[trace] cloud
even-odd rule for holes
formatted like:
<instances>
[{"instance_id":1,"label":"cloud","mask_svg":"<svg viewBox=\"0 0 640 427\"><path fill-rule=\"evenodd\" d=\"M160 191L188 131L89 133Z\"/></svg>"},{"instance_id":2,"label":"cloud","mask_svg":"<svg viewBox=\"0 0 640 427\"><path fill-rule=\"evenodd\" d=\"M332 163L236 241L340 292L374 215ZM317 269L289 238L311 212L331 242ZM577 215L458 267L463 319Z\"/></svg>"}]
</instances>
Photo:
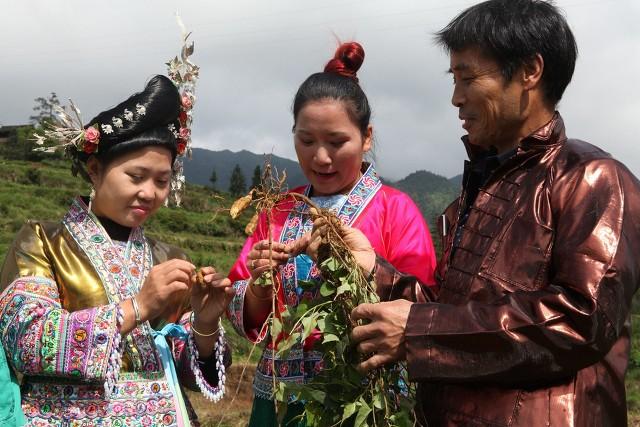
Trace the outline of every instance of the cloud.
<instances>
[{"instance_id":1,"label":"cloud","mask_svg":"<svg viewBox=\"0 0 640 427\"><path fill-rule=\"evenodd\" d=\"M295 159L291 135L291 101L300 83L311 73L320 70L336 48L336 37L361 41L367 54L359 77L373 107L377 158L382 175L398 179L420 168L451 176L460 172L465 154L458 138L463 134L456 111L450 104L451 78L444 73L448 65L448 56L432 43L432 34L473 1L430 0L327 0L320 3L303 0L274 0L266 3L254 0L178 2L174 1L134 2L123 0L92 2L73 0L9 2L2 6L5 19L0 46L3 52L3 66L0 70L0 92L4 101L0 107L0 124L27 122L35 98L56 91L61 99L72 98L82 108L85 120L139 90L151 75L165 72L164 63L179 51L179 33L173 15L178 8L196 43L194 59L201 67L193 132L195 145L206 148L269 152ZM630 142L640 108L634 83L640 69L640 58L634 53L640 42L640 32L634 20L640 15L640 4L634 0L566 0L557 2L565 11L575 33L581 53L574 78L560 106L570 135L591 141L623 160L636 174L640 173L640 145Z\"/></svg>"}]
</instances>

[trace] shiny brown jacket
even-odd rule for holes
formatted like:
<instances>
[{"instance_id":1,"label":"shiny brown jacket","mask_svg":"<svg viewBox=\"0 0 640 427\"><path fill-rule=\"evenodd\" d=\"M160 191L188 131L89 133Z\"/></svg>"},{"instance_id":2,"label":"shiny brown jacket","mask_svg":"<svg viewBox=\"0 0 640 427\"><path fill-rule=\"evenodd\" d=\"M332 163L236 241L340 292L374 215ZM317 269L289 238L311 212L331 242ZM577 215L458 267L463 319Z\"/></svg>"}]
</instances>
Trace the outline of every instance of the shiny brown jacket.
<instances>
[{"instance_id":1,"label":"shiny brown jacket","mask_svg":"<svg viewBox=\"0 0 640 427\"><path fill-rule=\"evenodd\" d=\"M429 426L626 426L626 402L624 382L630 347L630 303L640 281L640 182L622 165L600 149L582 141L566 139L562 119L557 114L550 123L522 141L515 155L496 169L473 203L453 257L451 250L459 216L460 198L445 211L444 254L438 266L439 294L412 306L405 332L409 378L419 382L419 409ZM393 285L395 297L415 298L416 284L380 263L375 279L382 287Z\"/></svg>"}]
</instances>

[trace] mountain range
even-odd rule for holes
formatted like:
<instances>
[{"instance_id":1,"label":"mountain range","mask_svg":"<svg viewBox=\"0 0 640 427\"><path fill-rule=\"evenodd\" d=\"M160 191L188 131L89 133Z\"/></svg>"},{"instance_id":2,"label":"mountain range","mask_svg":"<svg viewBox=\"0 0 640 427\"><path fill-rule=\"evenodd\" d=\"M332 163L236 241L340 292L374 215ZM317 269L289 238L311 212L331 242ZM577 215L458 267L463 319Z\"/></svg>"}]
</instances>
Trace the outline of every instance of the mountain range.
<instances>
[{"instance_id":1,"label":"mountain range","mask_svg":"<svg viewBox=\"0 0 640 427\"><path fill-rule=\"evenodd\" d=\"M237 164L240 168L249 187L256 166L264 166L265 156L244 150L237 152L227 150L215 151L199 148L193 148L193 159L185 162L184 169L187 181L211 187L210 179L212 171L216 171L217 179L215 186L218 190L228 191L232 171ZM386 184L399 189L410 195L421 210L425 218L433 230L436 223L436 218L459 194L461 183L461 175L449 179L425 170L420 170L412 173L398 181L383 180ZM272 155L271 164L281 172L286 169L288 187L290 188L305 184L306 180L297 162L292 160Z\"/></svg>"},{"instance_id":2,"label":"mountain range","mask_svg":"<svg viewBox=\"0 0 640 427\"><path fill-rule=\"evenodd\" d=\"M214 170L217 176L215 187L219 190L228 191L232 172L236 165L240 167L245 179L247 186L249 186L256 166L264 167L265 155L252 153L246 150L235 152L228 150L215 151L194 147L192 159L185 162L184 169L186 180L200 185L211 186L210 178ZM287 177L287 182L290 188L305 184L306 180L297 162L284 158L272 155L271 164L280 172L286 169Z\"/></svg>"}]
</instances>

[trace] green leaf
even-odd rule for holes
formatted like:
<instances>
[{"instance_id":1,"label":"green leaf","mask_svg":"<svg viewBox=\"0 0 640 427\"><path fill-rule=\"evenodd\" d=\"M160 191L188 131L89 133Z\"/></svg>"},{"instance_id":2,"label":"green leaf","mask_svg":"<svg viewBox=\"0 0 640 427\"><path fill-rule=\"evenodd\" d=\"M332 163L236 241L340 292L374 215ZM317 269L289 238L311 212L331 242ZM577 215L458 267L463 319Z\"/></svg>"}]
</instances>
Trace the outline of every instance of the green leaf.
<instances>
[{"instance_id":1,"label":"green leaf","mask_svg":"<svg viewBox=\"0 0 640 427\"><path fill-rule=\"evenodd\" d=\"M347 371L346 378L349 383L356 386L361 386L364 378L364 375L362 374L353 367L349 366Z\"/></svg>"},{"instance_id":2,"label":"green leaf","mask_svg":"<svg viewBox=\"0 0 640 427\"><path fill-rule=\"evenodd\" d=\"M318 425L320 424L320 420L318 419L318 415L312 411L306 410L305 411L306 425L309 426L313 426Z\"/></svg>"},{"instance_id":3,"label":"green leaf","mask_svg":"<svg viewBox=\"0 0 640 427\"><path fill-rule=\"evenodd\" d=\"M360 406L355 420L354 427L367 426L367 418L369 414L370 414L372 410L362 398L358 402Z\"/></svg>"},{"instance_id":4,"label":"green leaf","mask_svg":"<svg viewBox=\"0 0 640 427\"><path fill-rule=\"evenodd\" d=\"M301 322L303 326L303 331L301 339L303 341L308 337L316 326L317 324L317 315L311 315L313 316L306 317L301 320Z\"/></svg>"},{"instance_id":5,"label":"green leaf","mask_svg":"<svg viewBox=\"0 0 640 427\"><path fill-rule=\"evenodd\" d=\"M342 284L337 288L336 295L337 296L347 292L351 293L352 291L353 293L353 289L351 284Z\"/></svg>"},{"instance_id":6,"label":"green leaf","mask_svg":"<svg viewBox=\"0 0 640 427\"><path fill-rule=\"evenodd\" d=\"M336 289L328 282L323 282L320 288L320 293L323 297L327 297L335 293Z\"/></svg>"},{"instance_id":7,"label":"green leaf","mask_svg":"<svg viewBox=\"0 0 640 427\"><path fill-rule=\"evenodd\" d=\"M389 421L391 426L395 426L399 427L413 425L412 416L408 413L404 411L399 411L401 412L396 413L389 417Z\"/></svg>"},{"instance_id":8,"label":"green leaf","mask_svg":"<svg viewBox=\"0 0 640 427\"><path fill-rule=\"evenodd\" d=\"M291 318L292 314L293 314L292 311L293 309L289 306L287 306L285 310L280 313L280 316L283 320Z\"/></svg>"},{"instance_id":9,"label":"green leaf","mask_svg":"<svg viewBox=\"0 0 640 427\"><path fill-rule=\"evenodd\" d=\"M344 422L356 412L357 407L355 402L352 402L345 405L342 417L342 422Z\"/></svg>"},{"instance_id":10,"label":"green leaf","mask_svg":"<svg viewBox=\"0 0 640 427\"><path fill-rule=\"evenodd\" d=\"M322 262L321 267L331 272L335 272L340 268L339 264L335 258L331 257Z\"/></svg>"},{"instance_id":11,"label":"green leaf","mask_svg":"<svg viewBox=\"0 0 640 427\"><path fill-rule=\"evenodd\" d=\"M309 309L309 303L306 301L301 301L297 306L295 310L295 318L299 318L306 314L306 313Z\"/></svg>"},{"instance_id":12,"label":"green leaf","mask_svg":"<svg viewBox=\"0 0 640 427\"><path fill-rule=\"evenodd\" d=\"M378 409L382 409L384 408L383 403L383 397L381 394L377 393L373 395L373 407Z\"/></svg>"},{"instance_id":13,"label":"green leaf","mask_svg":"<svg viewBox=\"0 0 640 427\"><path fill-rule=\"evenodd\" d=\"M274 392L274 397L276 401L285 401L285 391L286 387L285 383L281 381L277 381L276 386Z\"/></svg>"},{"instance_id":14,"label":"green leaf","mask_svg":"<svg viewBox=\"0 0 640 427\"><path fill-rule=\"evenodd\" d=\"M312 290L316 289L318 284L317 281L302 280L298 280L297 283L300 288L306 291L307 290Z\"/></svg>"},{"instance_id":15,"label":"green leaf","mask_svg":"<svg viewBox=\"0 0 640 427\"><path fill-rule=\"evenodd\" d=\"M296 343L301 342L300 337L300 333L295 332L290 335L285 339L279 342L277 352L278 356L282 357L286 357L291 349Z\"/></svg>"},{"instance_id":16,"label":"green leaf","mask_svg":"<svg viewBox=\"0 0 640 427\"><path fill-rule=\"evenodd\" d=\"M282 331L282 322L277 317L273 317L271 320L271 335L274 337L278 337Z\"/></svg>"},{"instance_id":17,"label":"green leaf","mask_svg":"<svg viewBox=\"0 0 640 427\"><path fill-rule=\"evenodd\" d=\"M326 393L321 390L312 388L310 388L304 393L307 395L312 399L317 402L323 402L326 398Z\"/></svg>"},{"instance_id":18,"label":"green leaf","mask_svg":"<svg viewBox=\"0 0 640 427\"><path fill-rule=\"evenodd\" d=\"M264 287L271 286L273 285L273 281L270 272L266 272L260 276L254 281L254 285Z\"/></svg>"},{"instance_id":19,"label":"green leaf","mask_svg":"<svg viewBox=\"0 0 640 427\"><path fill-rule=\"evenodd\" d=\"M341 336L345 334L347 328L343 320L342 322L337 318L337 314L338 315L336 311L332 311L324 318L325 322L324 323L324 328L320 329L325 333L329 333L334 334L338 336Z\"/></svg>"},{"instance_id":20,"label":"green leaf","mask_svg":"<svg viewBox=\"0 0 640 427\"><path fill-rule=\"evenodd\" d=\"M340 340L339 337L333 334L327 333L326 332L323 336L323 344Z\"/></svg>"}]
</instances>

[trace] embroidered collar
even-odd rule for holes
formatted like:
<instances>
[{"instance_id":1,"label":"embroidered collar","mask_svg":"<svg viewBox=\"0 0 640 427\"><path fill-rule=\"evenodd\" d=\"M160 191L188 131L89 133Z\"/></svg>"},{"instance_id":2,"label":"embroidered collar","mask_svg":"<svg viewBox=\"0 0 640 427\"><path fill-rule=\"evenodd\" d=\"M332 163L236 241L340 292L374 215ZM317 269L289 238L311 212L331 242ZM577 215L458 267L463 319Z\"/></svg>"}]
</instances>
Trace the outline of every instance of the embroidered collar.
<instances>
[{"instance_id":1,"label":"embroidered collar","mask_svg":"<svg viewBox=\"0 0 640 427\"><path fill-rule=\"evenodd\" d=\"M68 212L62 222L78 246L86 255L101 281L110 302L117 303L137 294L153 264L151 250L144 237L142 228L138 227L131 230L124 255L116 247L106 231L97 218L88 208L82 199L79 197L74 199ZM162 368L151 335L151 327L147 321L126 336L126 350L129 354L136 370L157 370Z\"/></svg>"}]
</instances>

